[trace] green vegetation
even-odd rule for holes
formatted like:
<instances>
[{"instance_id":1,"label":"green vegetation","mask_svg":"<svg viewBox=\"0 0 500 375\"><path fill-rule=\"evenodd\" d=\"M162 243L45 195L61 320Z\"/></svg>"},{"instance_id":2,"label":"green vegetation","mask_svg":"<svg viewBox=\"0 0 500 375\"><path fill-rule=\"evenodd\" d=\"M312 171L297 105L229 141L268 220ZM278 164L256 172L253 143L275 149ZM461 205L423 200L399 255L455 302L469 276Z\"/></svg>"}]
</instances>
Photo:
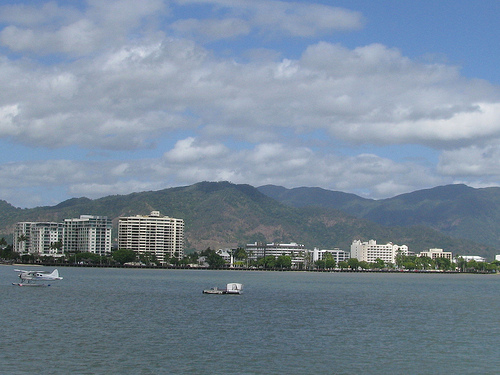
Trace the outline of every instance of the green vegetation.
<instances>
[{"instance_id":1,"label":"green vegetation","mask_svg":"<svg viewBox=\"0 0 500 375\"><path fill-rule=\"evenodd\" d=\"M410 256L400 254L396 256L396 265L400 268L410 270L441 270L446 271L454 269L455 267L449 259L445 258L440 258L432 259L428 257L419 257L414 255Z\"/></svg>"},{"instance_id":2,"label":"green vegetation","mask_svg":"<svg viewBox=\"0 0 500 375\"><path fill-rule=\"evenodd\" d=\"M128 262L132 262L136 261L137 257L134 251L133 250L123 249L119 249L112 252L112 258L117 262L120 264L123 264Z\"/></svg>"},{"instance_id":3,"label":"green vegetation","mask_svg":"<svg viewBox=\"0 0 500 375\"><path fill-rule=\"evenodd\" d=\"M219 255L213 250L209 248L208 248L199 255L205 257L206 261L208 264L210 268L220 268L225 266L226 264L223 258Z\"/></svg>"},{"instance_id":4,"label":"green vegetation","mask_svg":"<svg viewBox=\"0 0 500 375\"><path fill-rule=\"evenodd\" d=\"M370 263L353 258L337 263L329 253L324 259L316 261L305 269L312 270L396 270L417 271L453 271L473 273L492 273L500 271L500 261L486 262L478 262L474 260L466 261L460 256L455 264L448 259L444 258L432 259L428 257L397 255L395 264L386 264L380 259ZM126 263L139 261L145 266L161 266L153 256L143 255L138 257L132 250L123 249L115 250L109 257L87 252L68 254L61 257L26 255L21 256L12 251L12 245L5 245L5 239L1 238L0 243L0 261L6 263L15 262L33 264L43 263L58 265L99 265L103 266L122 265ZM245 261L234 266L274 270L292 270L292 257L284 255L276 257L270 255L261 258L256 261L249 260L244 249L236 249L233 254L236 260L236 254ZM167 265L181 267L200 266L200 259L204 259L209 268L225 268L229 266L214 250L207 248L206 250L185 255L182 259L173 257L167 261Z\"/></svg>"}]
</instances>

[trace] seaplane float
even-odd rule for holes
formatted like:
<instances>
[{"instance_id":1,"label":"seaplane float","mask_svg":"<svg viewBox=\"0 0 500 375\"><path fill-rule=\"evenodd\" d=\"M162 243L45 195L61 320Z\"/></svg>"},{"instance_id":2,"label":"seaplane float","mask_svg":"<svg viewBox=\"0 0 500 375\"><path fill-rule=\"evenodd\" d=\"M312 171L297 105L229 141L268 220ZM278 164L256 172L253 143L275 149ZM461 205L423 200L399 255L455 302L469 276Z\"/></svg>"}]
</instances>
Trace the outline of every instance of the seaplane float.
<instances>
[{"instance_id":1,"label":"seaplane float","mask_svg":"<svg viewBox=\"0 0 500 375\"><path fill-rule=\"evenodd\" d=\"M237 283L228 283L225 289L221 289L217 287L213 287L210 289L203 290L203 294L219 294L217 295L226 294L242 294L242 292L243 284Z\"/></svg>"},{"instance_id":2,"label":"seaplane float","mask_svg":"<svg viewBox=\"0 0 500 375\"><path fill-rule=\"evenodd\" d=\"M35 286L37 287L50 286L50 284L39 283L37 282L44 281L52 281L61 280L64 278L59 276L59 273L57 269L54 269L52 272L36 270L37 271L29 271L16 269L13 271L19 272L18 276L22 282L16 283L12 283L13 285L20 286Z\"/></svg>"}]
</instances>

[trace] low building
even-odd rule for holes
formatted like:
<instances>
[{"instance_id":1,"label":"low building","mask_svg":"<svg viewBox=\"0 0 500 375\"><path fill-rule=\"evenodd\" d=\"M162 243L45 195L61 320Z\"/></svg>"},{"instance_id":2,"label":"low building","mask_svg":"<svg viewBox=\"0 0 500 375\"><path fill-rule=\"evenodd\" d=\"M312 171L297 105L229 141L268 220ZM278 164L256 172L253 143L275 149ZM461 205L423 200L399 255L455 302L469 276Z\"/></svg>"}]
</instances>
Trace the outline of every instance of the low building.
<instances>
[{"instance_id":1,"label":"low building","mask_svg":"<svg viewBox=\"0 0 500 375\"><path fill-rule=\"evenodd\" d=\"M422 252L417 256L422 257L428 257L434 260L434 259L439 258L445 258L451 260L453 259L452 252L446 252L441 249L436 248L432 248L427 251L423 252Z\"/></svg>"},{"instance_id":2,"label":"low building","mask_svg":"<svg viewBox=\"0 0 500 375\"><path fill-rule=\"evenodd\" d=\"M396 255L408 255L408 247L405 245L397 245L390 242L386 244L377 244L375 240L370 240L367 242L362 242L359 240L354 240L351 245L351 249L350 256L359 260L360 261L365 261L369 263L373 263L378 259L380 259L386 263L396 263Z\"/></svg>"},{"instance_id":3,"label":"low building","mask_svg":"<svg viewBox=\"0 0 500 375\"><path fill-rule=\"evenodd\" d=\"M267 243L254 242L256 243L246 245L246 251L250 260L256 261L261 258L268 256L272 256L276 258L280 256L290 256L292 260L292 267L297 268L302 268L306 260L307 255L309 252L303 244L298 244L294 242L288 243Z\"/></svg>"},{"instance_id":4,"label":"low building","mask_svg":"<svg viewBox=\"0 0 500 375\"><path fill-rule=\"evenodd\" d=\"M456 257L457 258L463 258L466 262L473 260L477 262L486 262L486 258L480 256L470 255L461 255Z\"/></svg>"},{"instance_id":5,"label":"low building","mask_svg":"<svg viewBox=\"0 0 500 375\"><path fill-rule=\"evenodd\" d=\"M350 257L350 253L339 249L337 248L329 250L330 249L322 249L314 248L313 252L312 261L315 262L319 260L324 260L328 255L328 254L332 256L336 263L337 264L342 261L347 261Z\"/></svg>"},{"instance_id":6,"label":"low building","mask_svg":"<svg viewBox=\"0 0 500 375\"><path fill-rule=\"evenodd\" d=\"M233 259L232 250L230 249L220 249L216 251L216 254L222 257L227 264L233 265Z\"/></svg>"}]
</instances>

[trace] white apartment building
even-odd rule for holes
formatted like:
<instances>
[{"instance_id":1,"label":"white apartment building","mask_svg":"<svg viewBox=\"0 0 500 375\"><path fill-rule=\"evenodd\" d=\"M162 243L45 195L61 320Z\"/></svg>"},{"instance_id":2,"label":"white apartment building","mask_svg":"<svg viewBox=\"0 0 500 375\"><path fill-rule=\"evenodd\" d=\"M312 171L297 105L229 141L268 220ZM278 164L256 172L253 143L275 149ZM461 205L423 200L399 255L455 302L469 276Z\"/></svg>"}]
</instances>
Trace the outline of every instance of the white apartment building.
<instances>
[{"instance_id":1,"label":"white apartment building","mask_svg":"<svg viewBox=\"0 0 500 375\"><path fill-rule=\"evenodd\" d=\"M64 223L50 222L17 222L15 228L13 238L13 247L14 251L20 254L28 254L59 257L63 255L63 249L56 245L62 240Z\"/></svg>"},{"instance_id":2,"label":"white apartment building","mask_svg":"<svg viewBox=\"0 0 500 375\"><path fill-rule=\"evenodd\" d=\"M167 260L172 257L176 257L180 259L184 256L184 220L160 215L160 211L152 211L150 215L139 215L127 217L120 217L118 227L118 245L120 249L125 249L132 250L139 255L143 254L154 255L157 261L163 264L167 263Z\"/></svg>"},{"instance_id":3,"label":"white apartment building","mask_svg":"<svg viewBox=\"0 0 500 375\"><path fill-rule=\"evenodd\" d=\"M427 251L423 252L422 252L417 256L421 257L425 256L435 260L433 259L440 258L445 258L451 260L452 260L453 256L452 257L452 252L446 252L441 249L436 248L432 248Z\"/></svg>"},{"instance_id":4,"label":"white apartment building","mask_svg":"<svg viewBox=\"0 0 500 375\"><path fill-rule=\"evenodd\" d=\"M344 251L337 248L333 249L323 249L321 250L317 248L314 248L313 253L312 261L315 262L319 260L324 260L327 254L330 254L333 258L337 264L342 261L347 261L350 257L350 256L349 252Z\"/></svg>"},{"instance_id":5,"label":"white apartment building","mask_svg":"<svg viewBox=\"0 0 500 375\"><path fill-rule=\"evenodd\" d=\"M112 222L105 216L82 215L78 218L64 219L63 248L65 252L71 253L80 252L90 252L104 256L111 254L111 244Z\"/></svg>"},{"instance_id":6,"label":"white apartment building","mask_svg":"<svg viewBox=\"0 0 500 375\"><path fill-rule=\"evenodd\" d=\"M354 240L351 245L351 257L356 258L360 261L364 261L372 263L379 259L383 260L386 263L395 263L397 254L408 255L408 247L405 245L400 246L392 243L382 244L377 244L375 240L370 240L367 242L362 242L359 240Z\"/></svg>"},{"instance_id":7,"label":"white apartment building","mask_svg":"<svg viewBox=\"0 0 500 375\"><path fill-rule=\"evenodd\" d=\"M283 255L292 257L292 267L298 267L304 263L309 252L303 244L298 244L294 242L290 243L272 243L264 244L266 243L254 242L256 243L246 245L246 251L248 255L248 258L255 261L266 256L273 256L276 258Z\"/></svg>"}]
</instances>

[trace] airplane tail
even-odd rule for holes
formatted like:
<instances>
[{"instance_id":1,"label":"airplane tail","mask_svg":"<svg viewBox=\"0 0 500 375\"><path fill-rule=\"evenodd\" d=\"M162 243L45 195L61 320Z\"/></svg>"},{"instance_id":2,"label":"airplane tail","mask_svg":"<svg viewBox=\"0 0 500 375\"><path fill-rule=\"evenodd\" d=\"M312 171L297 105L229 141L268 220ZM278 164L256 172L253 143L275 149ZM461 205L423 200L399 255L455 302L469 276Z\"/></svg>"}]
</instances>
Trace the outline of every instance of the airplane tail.
<instances>
[{"instance_id":1,"label":"airplane tail","mask_svg":"<svg viewBox=\"0 0 500 375\"><path fill-rule=\"evenodd\" d=\"M63 278L59 276L59 274L58 269L54 269L52 273L49 276L53 277L57 279L62 280Z\"/></svg>"}]
</instances>

